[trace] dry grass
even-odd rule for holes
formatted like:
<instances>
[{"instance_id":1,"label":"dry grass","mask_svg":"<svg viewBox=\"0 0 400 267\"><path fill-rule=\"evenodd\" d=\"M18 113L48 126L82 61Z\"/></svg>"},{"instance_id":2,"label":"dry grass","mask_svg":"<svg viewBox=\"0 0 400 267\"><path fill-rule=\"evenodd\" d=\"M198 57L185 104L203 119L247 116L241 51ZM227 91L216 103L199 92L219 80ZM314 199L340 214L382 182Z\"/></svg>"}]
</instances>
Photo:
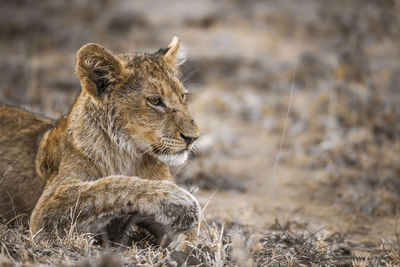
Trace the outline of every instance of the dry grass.
<instances>
[{"instance_id":1,"label":"dry grass","mask_svg":"<svg viewBox=\"0 0 400 267\"><path fill-rule=\"evenodd\" d=\"M74 231L70 232L67 236L54 240L47 240L39 236L31 238L28 231L18 224L11 227L4 223L0 223L0 266L24 265L29 266L43 265L82 266L181 266L185 264L189 266L195 265L200 266L349 266L353 264L380 265L394 266L400 263L400 243L385 244L369 249L364 257L357 254L363 244L354 244L338 234L326 236L321 236L318 231L313 233L299 231L294 232L287 226L281 226L278 220L272 230L257 234L252 227L235 222L228 224L219 219L215 218L202 221L202 229L198 236L189 239L182 234L168 248L164 249L151 244L151 238L145 237L132 243L131 247L125 247L107 244L103 245L96 244L95 238L89 234L80 234Z\"/></svg>"},{"instance_id":2,"label":"dry grass","mask_svg":"<svg viewBox=\"0 0 400 267\"><path fill-rule=\"evenodd\" d=\"M329 92L323 92L313 99L314 106L309 116L320 119L303 118L308 124L306 130L299 134L296 142L301 143L304 149L298 152L297 158L293 159L296 163L312 169L324 169L324 175L318 178L317 186L313 182L309 185L316 190L315 194L325 198L327 192L334 193L335 201L344 203L348 207L347 212L356 214L393 216L397 214L399 208L398 201L400 194L400 138L400 125L398 121L400 111L397 100L383 98L381 92L371 88L341 85L334 88Z\"/></svg>"}]
</instances>

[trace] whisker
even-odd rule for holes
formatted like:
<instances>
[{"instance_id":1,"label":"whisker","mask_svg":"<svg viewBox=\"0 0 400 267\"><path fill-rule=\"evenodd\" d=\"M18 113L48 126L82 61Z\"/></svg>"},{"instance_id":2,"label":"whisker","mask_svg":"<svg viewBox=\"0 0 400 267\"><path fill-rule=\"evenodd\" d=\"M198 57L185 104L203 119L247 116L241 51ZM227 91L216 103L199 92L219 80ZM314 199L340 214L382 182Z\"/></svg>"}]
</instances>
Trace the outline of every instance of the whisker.
<instances>
[{"instance_id":1,"label":"whisker","mask_svg":"<svg viewBox=\"0 0 400 267\"><path fill-rule=\"evenodd\" d=\"M143 152L139 157L141 158L142 156L150 151L151 151L152 147L152 145L146 145Z\"/></svg>"},{"instance_id":2,"label":"whisker","mask_svg":"<svg viewBox=\"0 0 400 267\"><path fill-rule=\"evenodd\" d=\"M163 154L167 151L168 147L164 145L163 145L161 150L160 153L161 154Z\"/></svg>"},{"instance_id":3,"label":"whisker","mask_svg":"<svg viewBox=\"0 0 400 267\"><path fill-rule=\"evenodd\" d=\"M195 73L196 73L202 70L203 69L198 68L196 69L195 69L187 74L181 79L182 83L184 83L193 77Z\"/></svg>"}]
</instances>

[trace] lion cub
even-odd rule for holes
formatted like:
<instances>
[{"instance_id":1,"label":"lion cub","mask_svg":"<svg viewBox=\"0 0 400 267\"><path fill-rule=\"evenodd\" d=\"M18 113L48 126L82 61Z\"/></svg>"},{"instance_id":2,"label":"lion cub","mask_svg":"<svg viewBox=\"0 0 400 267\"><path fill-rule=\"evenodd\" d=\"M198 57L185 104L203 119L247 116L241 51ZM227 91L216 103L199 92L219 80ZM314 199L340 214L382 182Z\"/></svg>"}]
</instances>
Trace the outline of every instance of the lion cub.
<instances>
[{"instance_id":1,"label":"lion cub","mask_svg":"<svg viewBox=\"0 0 400 267\"><path fill-rule=\"evenodd\" d=\"M118 242L129 225L141 225L161 238L166 232L170 235L189 229L197 222L201 209L198 202L193 195L178 186L172 181L168 165L179 165L184 163L193 144L199 135L198 127L190 115L185 102L187 92L179 79L179 40L175 36L169 46L154 53L115 55L98 44L91 43L84 46L77 53L76 70L81 82L82 90L68 114L55 122L12 107L0 106L0 214L8 220L21 213L30 216L30 231L34 234L38 232L54 232L61 235L75 222L79 232L108 233L108 238Z\"/></svg>"}]
</instances>

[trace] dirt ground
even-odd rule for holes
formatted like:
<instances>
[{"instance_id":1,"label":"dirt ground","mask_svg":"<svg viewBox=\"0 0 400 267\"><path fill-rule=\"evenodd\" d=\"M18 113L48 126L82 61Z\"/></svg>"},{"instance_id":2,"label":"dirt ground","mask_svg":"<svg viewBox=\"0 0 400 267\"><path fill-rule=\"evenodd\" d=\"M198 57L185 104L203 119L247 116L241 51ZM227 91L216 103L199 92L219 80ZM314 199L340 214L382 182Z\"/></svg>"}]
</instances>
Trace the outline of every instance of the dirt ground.
<instances>
[{"instance_id":1,"label":"dirt ground","mask_svg":"<svg viewBox=\"0 0 400 267\"><path fill-rule=\"evenodd\" d=\"M226 225L234 222L251 228L252 233L267 234L277 230L276 218L285 230L309 234L319 240L332 238L343 245L347 259L342 265L399 264L400 243L397 237L400 193L400 12L400 1L353 0L325 1L310 0L290 1L227 0L223 1L202 0L190 1L128 1L106 0L40 1L2 1L0 14L0 102L21 107L54 118L66 113L81 88L74 72L75 53L86 42L97 42L115 52L140 51L153 52L168 44L174 34L179 36L187 49L188 59L182 69L184 85L191 91L190 103L191 111L203 134L198 153L185 167L172 170L178 182L184 186L200 188L195 195L206 208L205 215L210 220L218 218ZM285 265L290 263L267 261L256 250L251 263L257 266ZM213 263L217 265L241 265L239 259L233 263L227 260ZM318 262L298 260L292 264L326 265ZM292 99L290 113L286 122L288 106ZM282 150L280 146L285 128ZM2 256L11 257L2 250ZM375 260L383 254L382 261Z\"/></svg>"}]
</instances>

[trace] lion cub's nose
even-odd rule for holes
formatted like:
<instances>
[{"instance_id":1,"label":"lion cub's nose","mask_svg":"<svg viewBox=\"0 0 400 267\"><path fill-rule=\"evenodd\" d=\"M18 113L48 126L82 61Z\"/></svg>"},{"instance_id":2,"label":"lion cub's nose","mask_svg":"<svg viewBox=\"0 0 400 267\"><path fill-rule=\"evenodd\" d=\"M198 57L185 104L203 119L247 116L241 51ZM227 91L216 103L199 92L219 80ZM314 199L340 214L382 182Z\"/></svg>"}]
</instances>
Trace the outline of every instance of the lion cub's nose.
<instances>
[{"instance_id":1,"label":"lion cub's nose","mask_svg":"<svg viewBox=\"0 0 400 267\"><path fill-rule=\"evenodd\" d=\"M195 142L198 138L200 136L189 136L185 135L182 133L180 133L180 135L184 140L187 145L188 146Z\"/></svg>"}]
</instances>

